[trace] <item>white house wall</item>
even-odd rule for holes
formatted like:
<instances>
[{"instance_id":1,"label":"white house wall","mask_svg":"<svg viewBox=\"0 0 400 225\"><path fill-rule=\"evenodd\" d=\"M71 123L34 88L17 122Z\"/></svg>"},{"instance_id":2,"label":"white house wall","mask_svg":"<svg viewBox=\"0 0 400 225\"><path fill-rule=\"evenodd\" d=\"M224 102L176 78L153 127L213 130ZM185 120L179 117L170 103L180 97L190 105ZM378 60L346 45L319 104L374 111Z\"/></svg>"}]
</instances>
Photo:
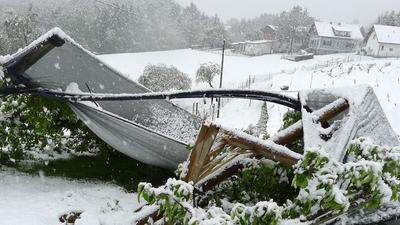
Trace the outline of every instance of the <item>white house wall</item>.
<instances>
[{"instance_id":1,"label":"white house wall","mask_svg":"<svg viewBox=\"0 0 400 225\"><path fill-rule=\"evenodd\" d=\"M244 52L246 55L257 56L265 54L271 54L272 52L272 42L268 42L264 43L260 43L254 44L250 43L246 43Z\"/></svg>"},{"instance_id":2,"label":"white house wall","mask_svg":"<svg viewBox=\"0 0 400 225\"><path fill-rule=\"evenodd\" d=\"M378 56L379 52L379 48L380 48L376 35L375 31L373 31L370 35L367 41L365 48L364 48L367 54L367 55L374 56Z\"/></svg>"},{"instance_id":3,"label":"white house wall","mask_svg":"<svg viewBox=\"0 0 400 225\"><path fill-rule=\"evenodd\" d=\"M400 57L400 45L394 44L387 44L381 43L378 57Z\"/></svg>"}]
</instances>

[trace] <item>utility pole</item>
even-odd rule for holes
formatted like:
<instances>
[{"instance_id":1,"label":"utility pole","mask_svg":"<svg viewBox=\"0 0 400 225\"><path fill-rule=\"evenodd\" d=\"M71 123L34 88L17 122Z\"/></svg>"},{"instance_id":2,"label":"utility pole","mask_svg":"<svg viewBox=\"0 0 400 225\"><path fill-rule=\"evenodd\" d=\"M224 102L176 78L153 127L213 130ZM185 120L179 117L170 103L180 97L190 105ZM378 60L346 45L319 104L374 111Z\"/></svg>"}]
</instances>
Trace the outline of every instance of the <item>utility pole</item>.
<instances>
[{"instance_id":1,"label":"utility pole","mask_svg":"<svg viewBox=\"0 0 400 225\"><path fill-rule=\"evenodd\" d=\"M223 73L224 65L224 60L225 46L226 42L224 38L223 42L222 51L221 66L220 73L221 71L220 76L220 80L219 87L221 90L222 86ZM217 116L218 119L220 115L221 99L221 98L218 98Z\"/></svg>"}]
</instances>

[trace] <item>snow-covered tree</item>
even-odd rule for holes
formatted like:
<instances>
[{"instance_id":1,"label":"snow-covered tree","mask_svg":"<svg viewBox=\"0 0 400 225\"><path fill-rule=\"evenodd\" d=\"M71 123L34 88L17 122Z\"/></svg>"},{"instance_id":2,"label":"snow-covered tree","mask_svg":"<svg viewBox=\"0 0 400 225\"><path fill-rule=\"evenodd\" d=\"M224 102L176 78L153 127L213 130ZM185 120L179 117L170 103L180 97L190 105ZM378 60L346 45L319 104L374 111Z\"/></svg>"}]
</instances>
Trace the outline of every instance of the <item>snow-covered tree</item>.
<instances>
[{"instance_id":1,"label":"snow-covered tree","mask_svg":"<svg viewBox=\"0 0 400 225\"><path fill-rule=\"evenodd\" d=\"M227 21L227 32L231 40L237 42L239 41L256 40L264 39L262 28L268 25L275 25L277 15L267 14L261 14L260 16L250 19L238 19L234 18Z\"/></svg>"},{"instance_id":2,"label":"snow-covered tree","mask_svg":"<svg viewBox=\"0 0 400 225\"><path fill-rule=\"evenodd\" d=\"M196 82L200 83L202 82L207 83L212 89L213 87L213 81L215 77L219 74L220 74L220 65L215 63L209 62L210 63L205 63L201 64L199 68L196 73Z\"/></svg>"},{"instance_id":3,"label":"snow-covered tree","mask_svg":"<svg viewBox=\"0 0 400 225\"><path fill-rule=\"evenodd\" d=\"M299 6L295 6L289 11L285 11L281 13L277 20L276 24L278 25L277 36L278 40L282 43L288 46L288 50L291 54L294 49L293 49L295 42L299 43L300 47L304 47L307 42L309 28L314 20L310 15L307 9L305 9Z\"/></svg>"},{"instance_id":4,"label":"snow-covered tree","mask_svg":"<svg viewBox=\"0 0 400 225\"><path fill-rule=\"evenodd\" d=\"M172 0L150 0L144 1L110 0L106 1L82 0L76 0L67 4L61 0L26 0L32 2L32 6L25 10L26 4L14 4L10 10L0 7L0 34L1 54L8 54L19 48L23 47L44 32L56 26L62 29L79 43L90 50L99 53L132 52L185 48L195 45L202 45L206 47L220 47L223 39L227 39L224 25L218 17L205 15L193 4L187 7L183 7ZM8 37L20 39L6 42Z\"/></svg>"},{"instance_id":5,"label":"snow-covered tree","mask_svg":"<svg viewBox=\"0 0 400 225\"><path fill-rule=\"evenodd\" d=\"M257 128L257 133L256 133L258 137L264 139L264 140L269 138L269 135L267 131L267 126L269 117L268 112L268 106L266 102L264 102L261 108L261 112L259 120L256 126Z\"/></svg>"},{"instance_id":6,"label":"snow-covered tree","mask_svg":"<svg viewBox=\"0 0 400 225\"><path fill-rule=\"evenodd\" d=\"M157 65L149 65L144 68L143 74L139 77L138 82L151 90L156 92L174 90L186 90L191 88L191 80L188 75L180 71L174 66L167 66L163 64L159 64Z\"/></svg>"},{"instance_id":7,"label":"snow-covered tree","mask_svg":"<svg viewBox=\"0 0 400 225\"><path fill-rule=\"evenodd\" d=\"M8 11L6 14L6 18L3 23L3 27L4 33L2 36L4 38L2 42L4 44L3 48L7 51L15 51L18 49L27 45L37 37L39 32L38 23L39 23L38 19L38 15L33 11L33 7L34 6L30 5L27 11Z\"/></svg>"},{"instance_id":8,"label":"snow-covered tree","mask_svg":"<svg viewBox=\"0 0 400 225\"><path fill-rule=\"evenodd\" d=\"M398 12L393 11L389 11L379 16L376 22L377 24L393 26L400 26L400 11Z\"/></svg>"}]
</instances>

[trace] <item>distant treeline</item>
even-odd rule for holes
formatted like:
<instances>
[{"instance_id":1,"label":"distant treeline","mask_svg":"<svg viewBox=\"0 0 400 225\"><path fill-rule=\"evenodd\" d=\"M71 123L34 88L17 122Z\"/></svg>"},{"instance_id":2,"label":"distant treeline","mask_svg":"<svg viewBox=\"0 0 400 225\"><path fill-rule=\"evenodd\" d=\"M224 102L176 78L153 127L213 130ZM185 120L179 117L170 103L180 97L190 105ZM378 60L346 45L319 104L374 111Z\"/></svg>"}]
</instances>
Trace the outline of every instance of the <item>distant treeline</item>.
<instances>
[{"instance_id":1,"label":"distant treeline","mask_svg":"<svg viewBox=\"0 0 400 225\"><path fill-rule=\"evenodd\" d=\"M171 0L137 0L133 1L121 0L68 0L64 1L58 0L51 1L47 0L32 0L32 2L22 2L12 6L0 4L0 54L8 53L14 51L30 42L46 31L53 27L59 27L81 44L91 50L98 53L130 52L160 50L189 47L193 45L199 45L211 47L221 46L222 39L227 38L225 27L217 16L208 16L198 10L194 4L184 7Z\"/></svg>"},{"instance_id":2,"label":"distant treeline","mask_svg":"<svg viewBox=\"0 0 400 225\"><path fill-rule=\"evenodd\" d=\"M397 12L393 11L389 11L379 16L376 22L378 24L393 26L400 26L400 11Z\"/></svg>"},{"instance_id":3,"label":"distant treeline","mask_svg":"<svg viewBox=\"0 0 400 225\"><path fill-rule=\"evenodd\" d=\"M306 48L307 42L308 28L314 20L307 10L298 6L278 14L263 14L252 19L231 19L224 25L217 15L213 16L206 15L193 4L182 6L171 0L23 0L15 2L11 0L0 0L0 54L5 54L13 52L29 43L43 33L53 27L59 27L85 47L96 53L134 52L186 48L194 46L209 48L221 47L223 38L232 42L237 41L256 40L264 38L261 29L267 25L273 25L278 26L277 37L281 43L286 43L298 41ZM400 12L393 11L381 15L376 22L380 24L400 26Z\"/></svg>"}]
</instances>

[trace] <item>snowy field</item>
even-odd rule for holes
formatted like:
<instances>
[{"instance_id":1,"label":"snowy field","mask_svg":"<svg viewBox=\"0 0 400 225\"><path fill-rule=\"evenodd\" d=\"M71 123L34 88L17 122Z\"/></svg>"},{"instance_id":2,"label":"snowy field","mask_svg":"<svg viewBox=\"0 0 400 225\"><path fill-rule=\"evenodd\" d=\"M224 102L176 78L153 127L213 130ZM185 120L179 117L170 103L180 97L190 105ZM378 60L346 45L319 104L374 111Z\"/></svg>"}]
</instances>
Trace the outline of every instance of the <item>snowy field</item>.
<instances>
[{"instance_id":1,"label":"snowy field","mask_svg":"<svg viewBox=\"0 0 400 225\"><path fill-rule=\"evenodd\" d=\"M221 57L220 52L209 52L187 49L152 52L101 55L98 57L121 72L126 76L136 81L142 73L146 65L153 64L161 64L172 65L190 76L193 82L193 89L198 89L206 86L194 83L196 70L200 67L200 64L210 62L221 64ZM360 57L352 54L341 54L335 55L317 56L313 59L298 63L281 59L282 55L278 54L258 56L259 57L250 57L239 55L230 54L229 50L224 61L224 69L223 86L227 88L230 87L236 87L250 76L256 76L260 78L268 78L269 75L284 72L290 72L297 68L306 67L312 67L318 64L325 65L328 61L343 60L359 60ZM218 84L218 78L213 81Z\"/></svg>"}]
</instances>

